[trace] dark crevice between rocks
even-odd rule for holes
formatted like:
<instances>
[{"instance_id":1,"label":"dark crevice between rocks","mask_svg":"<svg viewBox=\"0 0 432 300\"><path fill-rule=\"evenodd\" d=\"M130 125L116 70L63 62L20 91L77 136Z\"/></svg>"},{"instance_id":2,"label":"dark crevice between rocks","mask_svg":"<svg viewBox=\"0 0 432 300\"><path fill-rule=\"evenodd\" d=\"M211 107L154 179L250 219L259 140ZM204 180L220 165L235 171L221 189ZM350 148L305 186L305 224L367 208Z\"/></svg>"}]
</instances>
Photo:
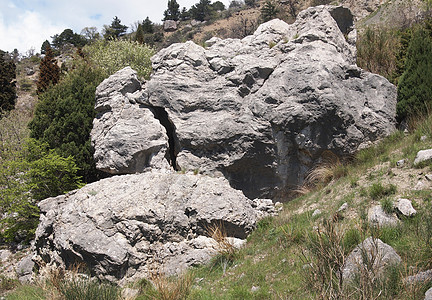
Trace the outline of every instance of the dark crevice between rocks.
<instances>
[{"instance_id":1,"label":"dark crevice between rocks","mask_svg":"<svg viewBox=\"0 0 432 300\"><path fill-rule=\"evenodd\" d=\"M173 123L170 119L166 110L162 107L150 107L150 109L154 115L156 119L158 119L160 123L166 130L168 138L168 150L166 156L166 158L175 171L179 171L180 167L177 164L177 156L180 148L178 139L176 134L175 127Z\"/></svg>"}]
</instances>

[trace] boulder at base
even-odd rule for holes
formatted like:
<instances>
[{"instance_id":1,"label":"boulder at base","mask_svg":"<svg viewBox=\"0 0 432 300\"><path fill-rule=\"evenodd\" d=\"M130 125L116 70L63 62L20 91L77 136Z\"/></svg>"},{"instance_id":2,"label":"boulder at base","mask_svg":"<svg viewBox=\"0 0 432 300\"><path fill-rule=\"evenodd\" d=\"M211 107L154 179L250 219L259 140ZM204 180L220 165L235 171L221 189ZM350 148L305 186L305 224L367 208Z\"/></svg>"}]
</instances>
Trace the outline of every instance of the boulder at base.
<instances>
[{"instance_id":1,"label":"boulder at base","mask_svg":"<svg viewBox=\"0 0 432 300\"><path fill-rule=\"evenodd\" d=\"M152 58L154 73L149 81L126 94L110 101L129 99L129 104L143 110L153 110L160 113L154 116L165 126L169 150L158 146L158 153L169 151L164 156L174 169L196 170L214 176L224 176L234 188L242 190L248 198L270 198L276 200L285 200L301 184L309 170L322 161L322 154L330 151L339 156L350 155L360 147L389 134L395 129L396 87L383 77L367 72L356 66L356 32L353 28L353 16L347 8L330 6L320 6L307 9L299 14L295 23L289 25L277 19L262 24L253 35L240 39L213 39L208 48L204 48L191 41L172 45L162 50ZM97 153L101 153L99 148L114 149L119 146L115 140L107 139L101 144L97 132L107 131L114 122L107 118L98 117L92 137ZM106 167L100 168L114 174L134 173L137 168L125 166L121 168ZM152 164L152 156L144 155L145 163L128 160L131 164L160 167L160 156L155 155L156 163ZM98 166L117 165L113 155L106 157L102 156L96 157ZM149 122L132 117L136 125L136 131L145 130ZM143 151L132 147L128 156L140 158L135 152ZM101 94L108 95L104 88L99 87L97 99L102 100ZM136 143L136 137L131 134L130 141L124 140L124 145ZM129 118L128 114L111 113L112 117ZM132 75L124 71L122 81L128 81ZM117 120L132 125L127 129L132 131L133 122Z\"/></svg>"},{"instance_id":2,"label":"boulder at base","mask_svg":"<svg viewBox=\"0 0 432 300\"><path fill-rule=\"evenodd\" d=\"M173 274L182 271L189 266L207 262L217 251L217 245L213 239L209 237L209 227L221 225L233 244L239 244L255 226L259 218L274 212L274 208L270 200L249 200L241 192L230 187L225 178L215 178L199 175L155 171L141 174L117 176L101 180L65 195L43 200L39 205L42 213L41 222L37 230L35 244L36 254L34 259L39 266L52 266L69 268L76 264L83 263L88 267L92 274L100 278L115 281L137 278L148 277L151 268L161 268L166 274Z\"/></svg>"}]
</instances>

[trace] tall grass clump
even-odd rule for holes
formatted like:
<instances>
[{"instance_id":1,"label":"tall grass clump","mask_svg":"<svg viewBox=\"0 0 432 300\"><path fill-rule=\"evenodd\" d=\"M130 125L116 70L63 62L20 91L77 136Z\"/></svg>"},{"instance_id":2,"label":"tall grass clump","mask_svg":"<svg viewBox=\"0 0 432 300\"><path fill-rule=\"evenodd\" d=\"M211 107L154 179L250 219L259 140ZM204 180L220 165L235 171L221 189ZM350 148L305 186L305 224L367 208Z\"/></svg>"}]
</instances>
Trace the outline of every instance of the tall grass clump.
<instances>
[{"instance_id":1,"label":"tall grass clump","mask_svg":"<svg viewBox=\"0 0 432 300\"><path fill-rule=\"evenodd\" d=\"M86 299L87 300L115 300L120 298L120 289L112 284L107 283L103 283L93 279L84 277L75 277L75 278L68 280L63 281L59 288L60 293L63 297L63 299L68 300Z\"/></svg>"},{"instance_id":2,"label":"tall grass clump","mask_svg":"<svg viewBox=\"0 0 432 300\"><path fill-rule=\"evenodd\" d=\"M367 27L365 31L360 35L357 44L357 49L358 53L357 58L357 62L360 67L373 73L377 73L389 79L396 69L396 57L400 44L399 39L395 31L387 28L373 27Z\"/></svg>"},{"instance_id":3,"label":"tall grass clump","mask_svg":"<svg viewBox=\"0 0 432 300\"><path fill-rule=\"evenodd\" d=\"M152 70L150 58L155 54L155 49L147 45L136 42L132 42L121 40L112 40L108 41L102 40L93 43L84 47L83 52L88 55L90 63L94 66L101 69L105 72L106 78L123 68L129 66L137 72L139 77L147 79L151 76Z\"/></svg>"}]
</instances>

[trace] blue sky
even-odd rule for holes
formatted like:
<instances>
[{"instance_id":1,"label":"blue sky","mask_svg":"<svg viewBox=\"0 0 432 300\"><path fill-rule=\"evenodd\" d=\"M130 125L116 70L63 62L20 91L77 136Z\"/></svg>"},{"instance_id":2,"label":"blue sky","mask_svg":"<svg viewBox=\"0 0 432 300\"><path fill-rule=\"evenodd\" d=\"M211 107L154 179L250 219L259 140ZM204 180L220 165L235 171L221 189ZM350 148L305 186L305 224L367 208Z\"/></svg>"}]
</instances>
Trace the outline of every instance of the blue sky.
<instances>
[{"instance_id":1,"label":"blue sky","mask_svg":"<svg viewBox=\"0 0 432 300\"><path fill-rule=\"evenodd\" d=\"M34 48L35 52L39 52L43 41L47 39L51 41L51 36L61 33L64 29L69 28L78 33L85 27L95 26L100 32L104 24L110 24L114 16L118 16L124 25L130 26L137 21L141 21L148 16L153 22L160 23L167 5L168 0L124 0L120 1L108 0L71 0L0 0L0 49L9 52L16 48L24 55L29 48ZM181 8L184 7L189 8L200 0L177 0ZM227 6L232 1L228 0L220 0Z\"/></svg>"}]
</instances>

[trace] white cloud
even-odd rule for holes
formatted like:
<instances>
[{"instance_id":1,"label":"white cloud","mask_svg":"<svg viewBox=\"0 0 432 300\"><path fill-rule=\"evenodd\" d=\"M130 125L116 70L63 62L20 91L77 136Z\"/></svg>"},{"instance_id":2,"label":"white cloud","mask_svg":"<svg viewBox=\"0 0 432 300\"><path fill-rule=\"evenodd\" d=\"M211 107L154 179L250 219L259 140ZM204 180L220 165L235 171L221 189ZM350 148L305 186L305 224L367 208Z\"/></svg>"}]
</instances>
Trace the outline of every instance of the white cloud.
<instances>
[{"instance_id":1,"label":"white cloud","mask_svg":"<svg viewBox=\"0 0 432 300\"><path fill-rule=\"evenodd\" d=\"M22 53L24 53L31 48L34 48L38 53L44 40L49 39L53 35L60 32L64 29L64 26L54 26L45 18L36 12L25 11L24 13L16 17L12 23L6 24L2 15L0 13L0 36L2 37L0 40L0 49L11 52L16 48Z\"/></svg>"},{"instance_id":2,"label":"white cloud","mask_svg":"<svg viewBox=\"0 0 432 300\"><path fill-rule=\"evenodd\" d=\"M114 16L118 16L124 25L129 26L137 21L142 21L148 16L154 23L161 23L164 11L167 7L168 0L125 0L121 1L113 0L95 0L91 1L85 0L64 1L52 0L22 0L18 1L10 0L0 0L0 6L2 9L0 12L0 50L11 51L16 47L21 53L25 53L28 49L33 48L39 53L43 41L47 40L51 41L50 37L56 34L60 34L65 28L70 28L75 32L80 33L83 28L94 26L100 31L104 24L110 25ZM199 0L177 0L181 8L184 7L189 8L193 5L199 2ZM227 7L231 0L221 0Z\"/></svg>"}]
</instances>

